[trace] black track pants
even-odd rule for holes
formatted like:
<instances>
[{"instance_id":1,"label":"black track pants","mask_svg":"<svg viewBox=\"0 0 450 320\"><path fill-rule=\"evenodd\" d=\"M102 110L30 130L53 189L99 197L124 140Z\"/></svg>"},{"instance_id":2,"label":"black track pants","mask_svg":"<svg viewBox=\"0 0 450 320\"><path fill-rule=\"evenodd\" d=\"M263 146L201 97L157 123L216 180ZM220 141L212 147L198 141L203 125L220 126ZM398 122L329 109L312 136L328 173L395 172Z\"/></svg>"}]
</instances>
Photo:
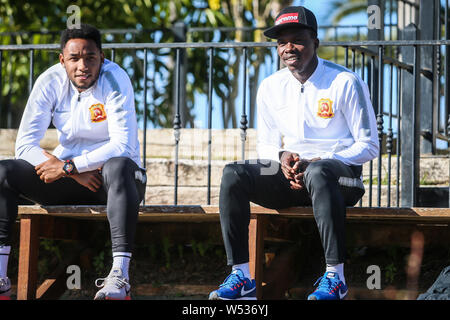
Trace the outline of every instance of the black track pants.
<instances>
[{"instance_id":1,"label":"black track pants","mask_svg":"<svg viewBox=\"0 0 450 320\"><path fill-rule=\"evenodd\" d=\"M304 179L306 189L298 190L290 190L290 182L284 177L279 162L264 160L249 160L227 164L224 169L221 183L219 204L222 233L227 256L227 261L229 265L244 263L249 261L248 241L248 227L250 219L250 202L269 208L278 209L294 206L312 206L325 254L326 263L335 264L345 262L345 224L346 206L354 206L364 193L364 187L360 179L362 166L348 166L337 160L330 160L326 159L311 163L305 172Z\"/></svg>"},{"instance_id":2,"label":"black track pants","mask_svg":"<svg viewBox=\"0 0 450 320\"><path fill-rule=\"evenodd\" d=\"M107 205L107 217L110 225L112 248L112 252L131 252L133 248L139 205L144 197L146 182L146 175L144 170L139 168L131 159L124 157L110 158L104 165L102 169L103 185L97 192L93 192L70 178L62 178L52 183L45 184L35 172L34 166L23 160L0 160L0 245L10 245L10 234L18 212L18 203L22 197L42 205Z\"/></svg>"}]
</instances>

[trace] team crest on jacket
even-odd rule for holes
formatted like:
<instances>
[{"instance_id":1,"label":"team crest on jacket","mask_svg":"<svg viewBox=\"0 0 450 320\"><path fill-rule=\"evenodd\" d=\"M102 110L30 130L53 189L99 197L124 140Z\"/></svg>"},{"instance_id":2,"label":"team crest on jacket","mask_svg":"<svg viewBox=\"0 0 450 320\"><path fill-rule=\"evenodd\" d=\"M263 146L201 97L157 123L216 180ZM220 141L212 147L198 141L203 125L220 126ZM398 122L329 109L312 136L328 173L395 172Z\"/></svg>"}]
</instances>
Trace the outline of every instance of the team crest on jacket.
<instances>
[{"instance_id":1,"label":"team crest on jacket","mask_svg":"<svg viewBox=\"0 0 450 320\"><path fill-rule=\"evenodd\" d=\"M318 102L318 110L317 115L322 118L326 118L326 119L334 117L333 109L332 107L333 101L327 98L328 99L320 99Z\"/></svg>"},{"instance_id":2,"label":"team crest on jacket","mask_svg":"<svg viewBox=\"0 0 450 320\"><path fill-rule=\"evenodd\" d=\"M93 105L89 108L92 122L100 122L106 120L107 116L103 105L99 103Z\"/></svg>"}]
</instances>

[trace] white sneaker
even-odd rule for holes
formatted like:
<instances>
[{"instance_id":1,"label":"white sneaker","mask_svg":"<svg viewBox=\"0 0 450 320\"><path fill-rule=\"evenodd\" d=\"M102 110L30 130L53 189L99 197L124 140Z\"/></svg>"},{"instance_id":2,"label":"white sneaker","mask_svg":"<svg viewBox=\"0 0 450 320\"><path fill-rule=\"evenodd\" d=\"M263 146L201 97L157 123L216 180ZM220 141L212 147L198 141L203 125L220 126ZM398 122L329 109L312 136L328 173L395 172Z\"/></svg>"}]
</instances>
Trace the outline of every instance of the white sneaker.
<instances>
[{"instance_id":1,"label":"white sneaker","mask_svg":"<svg viewBox=\"0 0 450 320\"><path fill-rule=\"evenodd\" d=\"M0 300L10 300L11 289L11 285L10 280L7 276L6 278L0 278Z\"/></svg>"},{"instance_id":2,"label":"white sneaker","mask_svg":"<svg viewBox=\"0 0 450 320\"><path fill-rule=\"evenodd\" d=\"M95 285L102 288L95 294L94 300L131 300L130 295L130 291L131 287L127 279L123 278L122 271L119 267L111 270L110 274L105 278L100 278L95 281Z\"/></svg>"}]
</instances>

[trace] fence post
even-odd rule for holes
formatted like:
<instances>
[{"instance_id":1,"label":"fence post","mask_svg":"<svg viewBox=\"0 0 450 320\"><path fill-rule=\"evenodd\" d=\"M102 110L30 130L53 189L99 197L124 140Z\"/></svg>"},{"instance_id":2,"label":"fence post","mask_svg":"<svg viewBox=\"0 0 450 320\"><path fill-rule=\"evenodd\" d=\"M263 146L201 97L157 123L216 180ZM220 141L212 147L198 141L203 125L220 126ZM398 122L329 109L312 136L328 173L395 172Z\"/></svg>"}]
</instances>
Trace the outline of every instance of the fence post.
<instances>
[{"instance_id":1,"label":"fence post","mask_svg":"<svg viewBox=\"0 0 450 320\"><path fill-rule=\"evenodd\" d=\"M430 71L426 76L422 74L420 76L421 99L420 102L421 110L420 119L421 137L420 147L421 153L435 153L436 149L436 126L438 119L438 113L437 106L433 106L433 77ZM433 39L435 32L436 24L429 21L430 17L433 18L436 12L435 7L437 1L421 0L420 2L419 37L422 40L429 40ZM434 53L436 46L420 46L420 65L421 69L432 70L435 63L435 57Z\"/></svg>"},{"instance_id":2,"label":"fence post","mask_svg":"<svg viewBox=\"0 0 450 320\"><path fill-rule=\"evenodd\" d=\"M447 122L447 126L446 128L447 132L447 136L450 140L450 133L449 135L450 129L450 117L449 115ZM449 194L448 192L449 196L448 202L449 200L448 206L450 209L450 180L449 183L449 190L448 188ZM450 148L448 149L449 151L448 155L449 159L449 177L450 175Z\"/></svg>"},{"instance_id":3,"label":"fence post","mask_svg":"<svg viewBox=\"0 0 450 320\"><path fill-rule=\"evenodd\" d=\"M375 5L380 8L380 16L378 17L380 21L380 28L368 28L368 40L372 40L375 41L380 40L384 40L384 14L385 12L384 1L378 0L368 0L367 4L370 6ZM379 106L378 99L379 94L378 93L379 88L378 87L379 68L378 61L374 60L373 69L371 70L371 74L373 81L373 85L371 89L372 103L376 114L379 112L378 107ZM372 50L376 54L378 54L378 46L368 46L368 49Z\"/></svg>"},{"instance_id":4,"label":"fence post","mask_svg":"<svg viewBox=\"0 0 450 320\"><path fill-rule=\"evenodd\" d=\"M187 61L186 53L186 49L180 49L180 87L177 89L180 90L179 97L180 95L180 115L181 127L184 128L189 120L188 117L188 113L186 101L186 82L187 66L186 59ZM187 28L184 22L179 21L174 24L172 30L175 37L175 42L186 42L187 38L186 36L187 32Z\"/></svg>"},{"instance_id":5,"label":"fence post","mask_svg":"<svg viewBox=\"0 0 450 320\"><path fill-rule=\"evenodd\" d=\"M445 91L444 100L445 115L447 118L450 114L450 96L449 92L450 90L449 86L450 82L450 74L449 70L450 64L450 54L447 53L450 51L450 46L446 45L445 48L445 53L444 84L444 93ZM446 40L450 40L449 25L448 23L450 18L449 13L449 1L445 0L445 16L444 14L445 19L444 26L445 33L444 35ZM447 134L450 133L447 129ZM447 145L450 147L450 144Z\"/></svg>"},{"instance_id":6,"label":"fence post","mask_svg":"<svg viewBox=\"0 0 450 320\"><path fill-rule=\"evenodd\" d=\"M414 66L413 72L402 70L401 75L402 86L404 89L401 93L402 97L401 120L401 133L402 139L401 146L401 190L402 198L401 205L405 207L415 206L417 202L417 191L419 184L419 166L420 144L419 134L420 128L420 82L419 61L420 49L411 47L405 46L401 47L401 61ZM416 40L418 31L414 24L409 24L402 32L402 40Z\"/></svg>"}]
</instances>

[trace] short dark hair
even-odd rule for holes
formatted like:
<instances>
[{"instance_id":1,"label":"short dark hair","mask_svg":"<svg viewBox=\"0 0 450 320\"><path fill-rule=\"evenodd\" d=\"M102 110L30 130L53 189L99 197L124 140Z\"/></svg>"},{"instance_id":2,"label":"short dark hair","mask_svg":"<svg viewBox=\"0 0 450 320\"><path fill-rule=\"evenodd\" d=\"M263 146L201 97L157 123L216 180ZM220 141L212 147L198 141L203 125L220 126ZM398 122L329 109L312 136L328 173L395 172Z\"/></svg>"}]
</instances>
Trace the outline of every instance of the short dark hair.
<instances>
[{"instance_id":1,"label":"short dark hair","mask_svg":"<svg viewBox=\"0 0 450 320\"><path fill-rule=\"evenodd\" d=\"M67 42L72 39L84 39L93 40L99 50L102 50L101 46L101 35L98 29L88 24L80 24L80 28L67 29L63 31L62 30L60 44L62 50L63 50Z\"/></svg>"}]
</instances>

